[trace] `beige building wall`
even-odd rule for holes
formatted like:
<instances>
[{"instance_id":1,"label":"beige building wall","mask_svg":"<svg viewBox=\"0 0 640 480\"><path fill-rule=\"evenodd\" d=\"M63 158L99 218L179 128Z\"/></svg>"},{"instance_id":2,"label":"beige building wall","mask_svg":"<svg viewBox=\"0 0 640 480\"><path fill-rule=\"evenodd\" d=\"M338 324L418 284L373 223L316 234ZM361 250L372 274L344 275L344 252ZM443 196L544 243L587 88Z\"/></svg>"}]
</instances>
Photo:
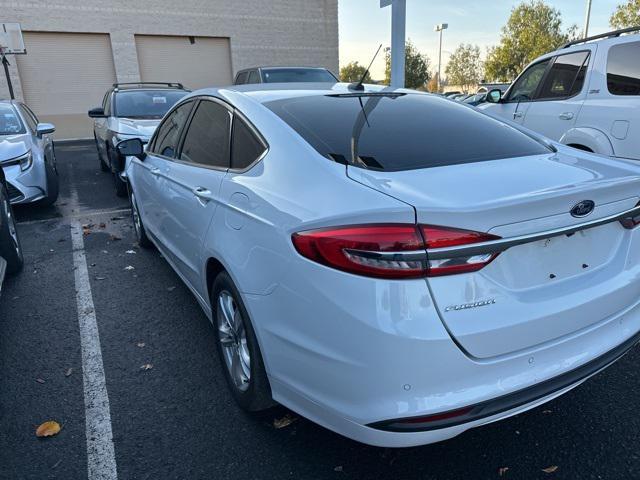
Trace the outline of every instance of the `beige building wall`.
<instances>
[{"instance_id":1,"label":"beige building wall","mask_svg":"<svg viewBox=\"0 0 640 480\"><path fill-rule=\"evenodd\" d=\"M338 73L338 9L336 0L183 0L179 2L163 0L61 0L54 2L27 0L18 2L0 0L0 10L4 22L19 22L25 32L91 33L108 35L113 59L113 67L107 66L105 70L114 69L117 82L140 82L140 64L136 39L145 35L219 38L229 45L229 64L224 69L233 75L237 70L258 65L319 65ZM33 92L34 84L29 78L23 86L19 67L21 60L9 56L11 78L17 98L24 100L26 96L57 95L57 91ZM76 126L57 138L68 138L75 133L83 138L90 129ZM4 75L0 75L0 98L8 98L9 94ZM89 107L101 105L102 97L75 102ZM72 113L68 109L52 114L81 115L78 105ZM74 77L79 82L91 77L88 71ZM232 81L226 74L214 80L222 84ZM57 74L48 68L39 73L45 77ZM93 90L77 84L78 92L85 92ZM34 62L24 62L32 73ZM88 50L79 47L79 59ZM35 112L50 117L52 112ZM34 57L43 52L33 52Z\"/></svg>"}]
</instances>

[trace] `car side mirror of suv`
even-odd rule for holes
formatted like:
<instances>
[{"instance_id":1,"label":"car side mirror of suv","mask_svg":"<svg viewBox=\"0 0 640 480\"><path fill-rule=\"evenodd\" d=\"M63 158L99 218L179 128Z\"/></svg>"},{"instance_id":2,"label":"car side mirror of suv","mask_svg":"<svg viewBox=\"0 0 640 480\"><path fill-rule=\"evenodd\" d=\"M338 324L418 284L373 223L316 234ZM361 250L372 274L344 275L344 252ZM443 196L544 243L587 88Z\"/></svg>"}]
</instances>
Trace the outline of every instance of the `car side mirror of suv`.
<instances>
[{"instance_id":1,"label":"car side mirror of suv","mask_svg":"<svg viewBox=\"0 0 640 480\"><path fill-rule=\"evenodd\" d=\"M98 107L92 109L88 111L88 116L91 118L106 118L106 116L102 107Z\"/></svg>"},{"instance_id":2,"label":"car side mirror of suv","mask_svg":"<svg viewBox=\"0 0 640 480\"><path fill-rule=\"evenodd\" d=\"M489 103L500 103L500 102L502 98L502 93L500 89L494 89L490 91L489 91L487 95L486 96L486 101Z\"/></svg>"},{"instance_id":3,"label":"car side mirror of suv","mask_svg":"<svg viewBox=\"0 0 640 480\"><path fill-rule=\"evenodd\" d=\"M55 127L53 124L49 123L38 123L36 127L36 134L38 138L42 138L44 135L54 133L55 131Z\"/></svg>"},{"instance_id":4,"label":"car side mirror of suv","mask_svg":"<svg viewBox=\"0 0 640 480\"><path fill-rule=\"evenodd\" d=\"M142 161L146 158L146 154L144 151L144 145L141 139L137 138L131 138L120 142L116 145L116 149L118 153L124 157L129 156L134 156Z\"/></svg>"}]
</instances>

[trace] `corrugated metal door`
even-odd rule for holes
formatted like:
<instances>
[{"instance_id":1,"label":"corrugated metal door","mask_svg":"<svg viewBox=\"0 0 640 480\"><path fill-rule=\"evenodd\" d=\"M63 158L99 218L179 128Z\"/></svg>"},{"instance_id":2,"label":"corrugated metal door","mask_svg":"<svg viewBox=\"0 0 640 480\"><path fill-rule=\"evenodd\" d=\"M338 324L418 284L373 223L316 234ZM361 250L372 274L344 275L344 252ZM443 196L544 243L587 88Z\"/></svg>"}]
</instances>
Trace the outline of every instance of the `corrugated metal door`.
<instances>
[{"instance_id":1,"label":"corrugated metal door","mask_svg":"<svg viewBox=\"0 0 640 480\"><path fill-rule=\"evenodd\" d=\"M232 79L229 38L139 35L135 36L141 80L148 82L181 82L186 88L195 89L214 86L229 85Z\"/></svg>"},{"instance_id":2,"label":"corrugated metal door","mask_svg":"<svg viewBox=\"0 0 640 480\"><path fill-rule=\"evenodd\" d=\"M114 64L109 35L104 34L53 33L46 32L24 32L24 38L27 54L16 56L25 101L39 117L40 121L51 122L56 126L56 139L93 137L92 122L86 114L89 109L100 105L106 91L116 80Z\"/></svg>"}]
</instances>

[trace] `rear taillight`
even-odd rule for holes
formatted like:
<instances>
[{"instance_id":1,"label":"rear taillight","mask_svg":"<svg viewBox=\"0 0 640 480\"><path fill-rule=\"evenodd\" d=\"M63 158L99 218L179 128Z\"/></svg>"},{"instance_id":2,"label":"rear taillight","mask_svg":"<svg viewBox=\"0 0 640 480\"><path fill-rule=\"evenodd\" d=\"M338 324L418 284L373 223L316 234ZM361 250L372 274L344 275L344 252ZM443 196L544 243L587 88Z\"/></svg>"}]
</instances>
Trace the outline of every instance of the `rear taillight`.
<instances>
[{"instance_id":1,"label":"rear taillight","mask_svg":"<svg viewBox=\"0 0 640 480\"><path fill-rule=\"evenodd\" d=\"M421 226L401 224L376 224L351 226L307 231L293 234L292 241L297 251L306 258L336 269L355 274L379 278L398 279L418 278L476 271L482 268L495 258L496 254L442 257L443 250L449 247L473 244L500 238L489 234L435 226ZM429 258L429 249L435 249L437 259Z\"/></svg>"},{"instance_id":2,"label":"rear taillight","mask_svg":"<svg viewBox=\"0 0 640 480\"><path fill-rule=\"evenodd\" d=\"M437 226L423 225L421 229L426 245L427 251L437 249L445 249L448 247L453 247L478 243L499 239L501 237L485 233ZM446 256L443 258L433 258L435 255L428 256L428 276L439 276L452 274L473 272L481 269L493 260L499 254L495 253L486 253L468 256Z\"/></svg>"}]
</instances>

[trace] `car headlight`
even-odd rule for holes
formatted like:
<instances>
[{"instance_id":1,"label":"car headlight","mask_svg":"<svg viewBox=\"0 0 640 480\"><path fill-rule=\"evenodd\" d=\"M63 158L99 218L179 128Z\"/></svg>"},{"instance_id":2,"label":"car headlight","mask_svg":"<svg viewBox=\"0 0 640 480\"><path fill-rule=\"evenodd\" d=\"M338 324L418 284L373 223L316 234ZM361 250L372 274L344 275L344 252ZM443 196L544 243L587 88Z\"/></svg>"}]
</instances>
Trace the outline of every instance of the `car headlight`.
<instances>
[{"instance_id":1,"label":"car headlight","mask_svg":"<svg viewBox=\"0 0 640 480\"><path fill-rule=\"evenodd\" d=\"M30 151L25 154L19 157L18 157L0 162L0 166L5 167L16 165L20 165L20 170L24 171L30 168L33 163L33 159L31 151Z\"/></svg>"}]
</instances>

